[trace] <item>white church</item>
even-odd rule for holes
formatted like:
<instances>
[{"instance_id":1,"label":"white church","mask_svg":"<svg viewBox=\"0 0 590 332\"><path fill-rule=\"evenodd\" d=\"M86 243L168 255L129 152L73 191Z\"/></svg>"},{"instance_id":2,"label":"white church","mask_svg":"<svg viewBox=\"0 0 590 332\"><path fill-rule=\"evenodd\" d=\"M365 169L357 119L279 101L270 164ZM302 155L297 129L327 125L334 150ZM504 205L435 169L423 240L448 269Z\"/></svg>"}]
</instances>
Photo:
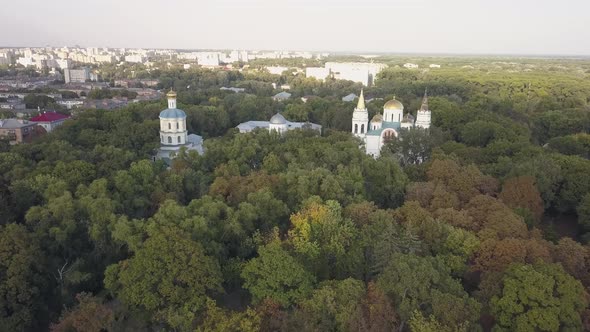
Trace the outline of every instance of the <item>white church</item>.
<instances>
[{"instance_id":1,"label":"white church","mask_svg":"<svg viewBox=\"0 0 590 332\"><path fill-rule=\"evenodd\" d=\"M376 158L380 156L381 149L389 140L396 139L401 129L410 129L414 127L429 129L431 121L431 112L428 108L428 98L426 92L424 96L421 107L417 112L416 120L410 113L404 114L404 108L403 104L394 98L384 104L383 111L383 115L377 113L369 123L368 117L368 113L365 102L362 89L357 106L354 110L352 118L352 133L363 141L367 154L371 155Z\"/></svg>"},{"instance_id":2,"label":"white church","mask_svg":"<svg viewBox=\"0 0 590 332\"><path fill-rule=\"evenodd\" d=\"M176 107L176 93L172 90L167 93L168 104L168 108L159 113L160 125L160 148L157 154L157 158L165 161L168 163L172 160L183 146L189 151L193 150L202 155L204 153L203 146L203 140L201 136L193 134L188 134L186 127L186 113Z\"/></svg>"},{"instance_id":3,"label":"white church","mask_svg":"<svg viewBox=\"0 0 590 332\"><path fill-rule=\"evenodd\" d=\"M247 133L260 128L267 129L271 132L276 132L282 134L288 131L296 129L310 129L315 130L321 133L322 126L321 125L309 122L293 122L286 120L284 116L279 113L277 113L271 117L270 121L249 121L241 123L237 127L240 133Z\"/></svg>"}]
</instances>

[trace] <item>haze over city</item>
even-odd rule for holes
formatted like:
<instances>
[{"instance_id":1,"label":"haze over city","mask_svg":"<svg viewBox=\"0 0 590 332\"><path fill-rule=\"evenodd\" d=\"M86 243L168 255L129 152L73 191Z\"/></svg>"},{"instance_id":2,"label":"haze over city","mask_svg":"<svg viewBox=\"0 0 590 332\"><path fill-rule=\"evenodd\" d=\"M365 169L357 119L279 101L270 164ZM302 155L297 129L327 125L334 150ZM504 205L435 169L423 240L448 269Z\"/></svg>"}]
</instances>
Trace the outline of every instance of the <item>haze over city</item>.
<instances>
[{"instance_id":1,"label":"haze over city","mask_svg":"<svg viewBox=\"0 0 590 332\"><path fill-rule=\"evenodd\" d=\"M590 2L581 0L551 1L524 0L520 1L418 0L387 1L379 0L357 1L313 0L239 0L204 1L172 0L120 1L110 0L85 2L83 6L75 0L40 1L5 2L0 13L0 30L19 32L0 36L0 46L24 47L43 46L73 46L165 48L184 49L279 49L342 52L432 53L563 55L590 55L590 33L587 16L590 9Z\"/></svg>"}]
</instances>

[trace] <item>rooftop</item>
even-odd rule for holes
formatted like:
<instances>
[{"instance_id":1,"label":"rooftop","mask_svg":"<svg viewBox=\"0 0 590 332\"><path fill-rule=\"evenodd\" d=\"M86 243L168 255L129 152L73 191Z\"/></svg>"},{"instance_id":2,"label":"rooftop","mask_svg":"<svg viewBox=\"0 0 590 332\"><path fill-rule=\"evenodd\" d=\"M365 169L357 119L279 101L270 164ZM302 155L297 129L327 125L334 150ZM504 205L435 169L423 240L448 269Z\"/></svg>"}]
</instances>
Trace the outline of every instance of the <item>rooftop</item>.
<instances>
[{"instance_id":1,"label":"rooftop","mask_svg":"<svg viewBox=\"0 0 590 332\"><path fill-rule=\"evenodd\" d=\"M31 118L30 121L35 122L51 122L63 120L68 118L70 117L63 114L55 112L46 112Z\"/></svg>"}]
</instances>

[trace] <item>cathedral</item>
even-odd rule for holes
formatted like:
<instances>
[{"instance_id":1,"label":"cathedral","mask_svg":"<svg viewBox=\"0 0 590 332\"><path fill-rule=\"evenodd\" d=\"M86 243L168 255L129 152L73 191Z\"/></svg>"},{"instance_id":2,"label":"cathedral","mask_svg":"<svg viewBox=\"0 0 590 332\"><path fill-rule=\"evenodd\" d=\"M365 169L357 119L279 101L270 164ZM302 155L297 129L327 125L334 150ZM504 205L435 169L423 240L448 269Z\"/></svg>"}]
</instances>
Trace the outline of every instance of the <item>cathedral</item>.
<instances>
[{"instance_id":1,"label":"cathedral","mask_svg":"<svg viewBox=\"0 0 590 332\"><path fill-rule=\"evenodd\" d=\"M383 105L383 116L379 113L374 116L369 123L368 112L365 103L363 91L361 92L357 106L354 110L352 118L352 133L363 141L367 154L371 155L376 158L380 156L382 146L390 140L397 138L401 129L410 129L414 127L429 129L431 120L431 113L428 107L428 99L426 92L424 96L421 107L417 112L416 120L410 113L404 114L404 108L403 104L394 98Z\"/></svg>"},{"instance_id":2,"label":"cathedral","mask_svg":"<svg viewBox=\"0 0 590 332\"><path fill-rule=\"evenodd\" d=\"M156 157L169 163L172 160L183 146L189 151L193 150L200 154L203 154L203 140L201 136L193 134L188 134L186 123L186 113L176 107L176 94L173 90L166 94L168 101L168 108L159 113L160 125L160 148Z\"/></svg>"}]
</instances>

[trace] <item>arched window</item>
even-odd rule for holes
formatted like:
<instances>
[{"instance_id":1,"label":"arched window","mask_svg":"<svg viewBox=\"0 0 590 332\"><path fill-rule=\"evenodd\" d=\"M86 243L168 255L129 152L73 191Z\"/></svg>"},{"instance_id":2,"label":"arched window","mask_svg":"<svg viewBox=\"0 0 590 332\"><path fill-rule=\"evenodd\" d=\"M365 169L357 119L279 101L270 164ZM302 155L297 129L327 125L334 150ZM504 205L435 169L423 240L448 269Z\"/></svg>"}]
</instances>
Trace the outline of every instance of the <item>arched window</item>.
<instances>
[{"instance_id":1,"label":"arched window","mask_svg":"<svg viewBox=\"0 0 590 332\"><path fill-rule=\"evenodd\" d=\"M364 124L361 124L361 134L364 134Z\"/></svg>"},{"instance_id":2,"label":"arched window","mask_svg":"<svg viewBox=\"0 0 590 332\"><path fill-rule=\"evenodd\" d=\"M177 121L176 125L176 129L179 129L179 124Z\"/></svg>"},{"instance_id":3,"label":"arched window","mask_svg":"<svg viewBox=\"0 0 590 332\"><path fill-rule=\"evenodd\" d=\"M398 116L398 122L401 122L401 113L399 113Z\"/></svg>"},{"instance_id":4,"label":"arched window","mask_svg":"<svg viewBox=\"0 0 590 332\"><path fill-rule=\"evenodd\" d=\"M168 139L168 143L170 143L171 145L172 141L172 139L169 135Z\"/></svg>"},{"instance_id":5,"label":"arched window","mask_svg":"<svg viewBox=\"0 0 590 332\"><path fill-rule=\"evenodd\" d=\"M168 123L168 128L171 129L171 125L172 124Z\"/></svg>"},{"instance_id":6,"label":"arched window","mask_svg":"<svg viewBox=\"0 0 590 332\"><path fill-rule=\"evenodd\" d=\"M181 136L178 136L178 143L181 143Z\"/></svg>"},{"instance_id":7,"label":"arched window","mask_svg":"<svg viewBox=\"0 0 590 332\"><path fill-rule=\"evenodd\" d=\"M358 133L358 124L355 124L354 127L354 132L355 134Z\"/></svg>"}]
</instances>

